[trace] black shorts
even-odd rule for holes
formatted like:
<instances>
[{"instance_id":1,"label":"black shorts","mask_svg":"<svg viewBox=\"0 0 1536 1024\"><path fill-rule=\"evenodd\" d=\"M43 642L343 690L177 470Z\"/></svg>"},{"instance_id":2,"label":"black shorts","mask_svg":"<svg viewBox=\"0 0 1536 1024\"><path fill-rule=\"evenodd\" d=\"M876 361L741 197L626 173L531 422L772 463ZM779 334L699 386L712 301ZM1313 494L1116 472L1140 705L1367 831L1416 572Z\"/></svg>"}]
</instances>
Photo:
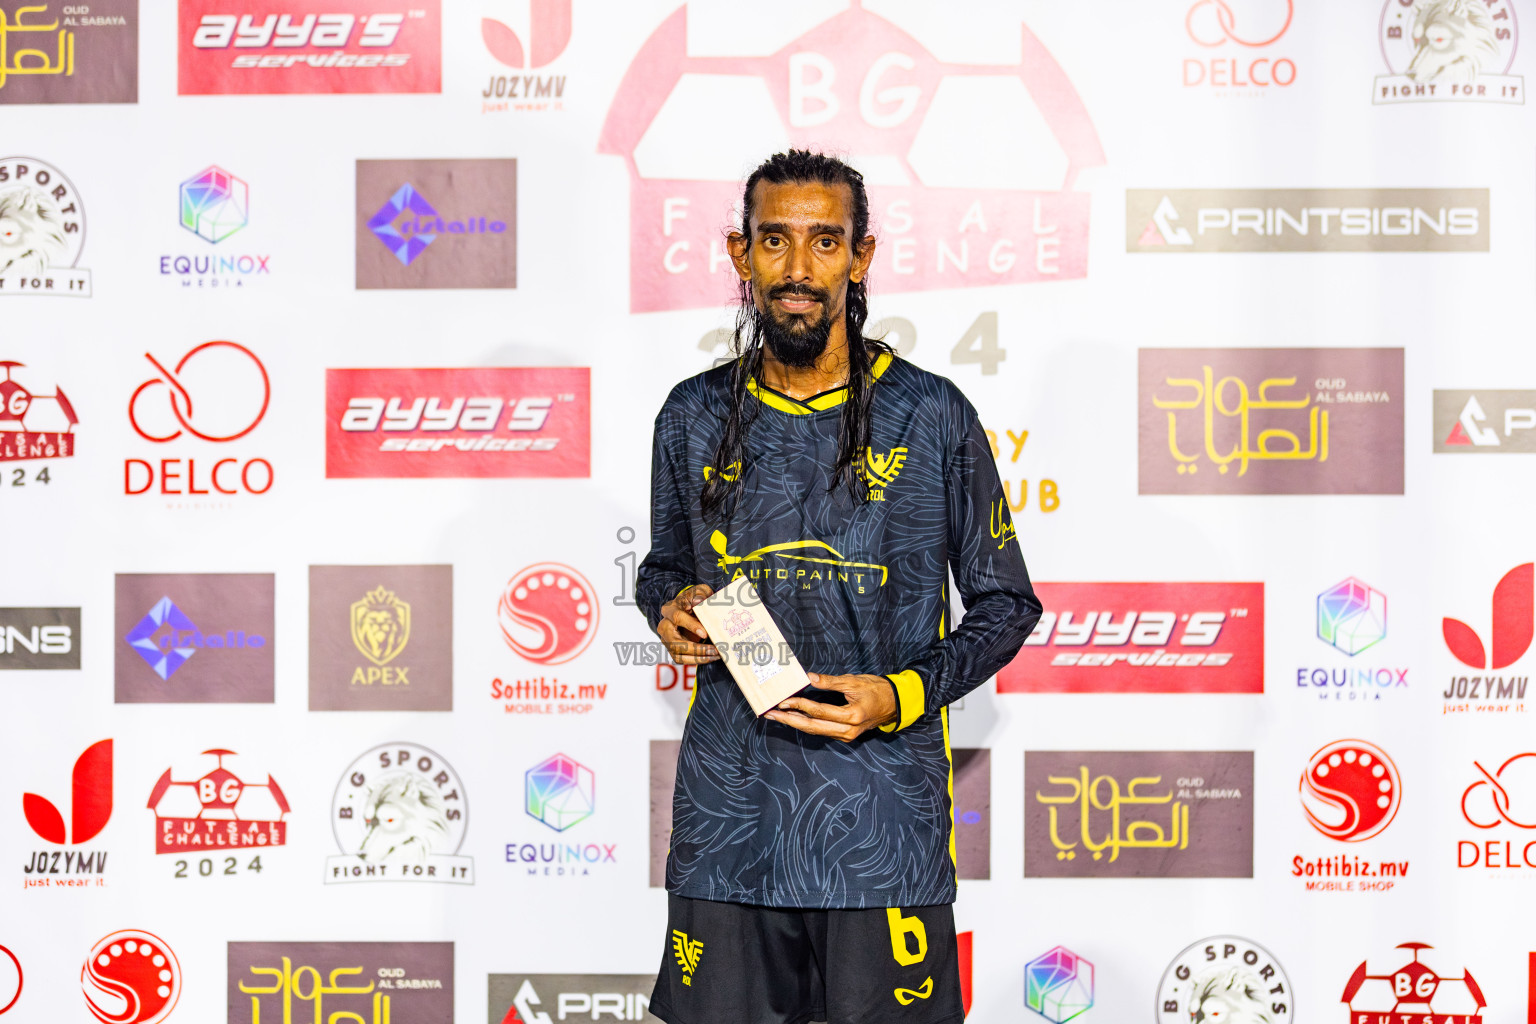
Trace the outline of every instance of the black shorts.
<instances>
[{"instance_id":1,"label":"black shorts","mask_svg":"<svg viewBox=\"0 0 1536 1024\"><path fill-rule=\"evenodd\" d=\"M668 1024L953 1024L964 1020L953 908L948 904L901 909L822 910L777 908L692 899L669 894L666 947L649 1011Z\"/></svg>"}]
</instances>

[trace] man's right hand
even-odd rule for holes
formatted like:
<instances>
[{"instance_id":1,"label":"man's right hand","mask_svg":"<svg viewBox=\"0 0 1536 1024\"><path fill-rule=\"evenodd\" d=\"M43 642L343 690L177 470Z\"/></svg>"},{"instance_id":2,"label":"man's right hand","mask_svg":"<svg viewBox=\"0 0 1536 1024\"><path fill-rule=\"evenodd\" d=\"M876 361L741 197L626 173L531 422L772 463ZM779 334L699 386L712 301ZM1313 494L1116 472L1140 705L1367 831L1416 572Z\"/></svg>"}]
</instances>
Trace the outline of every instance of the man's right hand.
<instances>
[{"instance_id":1,"label":"man's right hand","mask_svg":"<svg viewBox=\"0 0 1536 1024\"><path fill-rule=\"evenodd\" d=\"M661 607L661 615L656 631L675 661L682 665L697 665L719 660L720 656L716 648L709 644L707 630L691 612L692 608L714 593L709 585L700 583L692 586Z\"/></svg>"}]
</instances>

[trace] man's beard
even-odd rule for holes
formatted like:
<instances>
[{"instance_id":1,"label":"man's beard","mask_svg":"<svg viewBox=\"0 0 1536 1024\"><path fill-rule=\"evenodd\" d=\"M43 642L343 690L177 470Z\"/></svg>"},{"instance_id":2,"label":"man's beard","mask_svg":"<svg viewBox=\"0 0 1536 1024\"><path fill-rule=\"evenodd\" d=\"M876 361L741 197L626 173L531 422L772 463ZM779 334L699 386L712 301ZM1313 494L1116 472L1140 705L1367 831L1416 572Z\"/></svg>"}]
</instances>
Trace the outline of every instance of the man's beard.
<instances>
[{"instance_id":1,"label":"man's beard","mask_svg":"<svg viewBox=\"0 0 1536 1024\"><path fill-rule=\"evenodd\" d=\"M768 291L766 298L770 301L785 294L813 298L821 302L822 316L814 321L802 316L790 316L781 322L772 312L763 310L753 301L750 306L750 318L754 335L764 343L775 359L788 367L806 369L814 367L816 361L825 351L833 324L833 320L826 294L811 288L781 285Z\"/></svg>"}]
</instances>

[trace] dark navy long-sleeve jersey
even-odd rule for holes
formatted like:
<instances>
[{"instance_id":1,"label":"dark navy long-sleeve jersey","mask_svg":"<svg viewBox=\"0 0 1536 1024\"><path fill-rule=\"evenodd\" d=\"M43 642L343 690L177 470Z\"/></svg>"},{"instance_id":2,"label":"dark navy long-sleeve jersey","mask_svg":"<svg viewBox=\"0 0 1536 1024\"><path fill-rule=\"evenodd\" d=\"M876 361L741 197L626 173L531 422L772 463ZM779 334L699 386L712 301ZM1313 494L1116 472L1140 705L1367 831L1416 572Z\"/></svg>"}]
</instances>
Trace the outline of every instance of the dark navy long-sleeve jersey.
<instances>
[{"instance_id":1,"label":"dark navy long-sleeve jersey","mask_svg":"<svg viewBox=\"0 0 1536 1024\"><path fill-rule=\"evenodd\" d=\"M678 383L656 417L652 469L652 548L638 570L637 601L654 631L663 605L697 582L719 590L740 574L750 578L806 670L829 674L882 673L893 681L900 719L847 744L756 717L720 660L701 666L680 746L666 889L684 897L784 907L849 908L918 906L954 902L956 881L947 705L981 684L1015 656L1042 611L1028 576L991 450L974 408L951 381L885 353L873 364L872 441L862 460L860 484L873 500L858 504L842 482L830 490L846 387L800 401L750 380L748 400L761 403L747 431L741 466L711 465L730 405L728 364ZM708 473L741 474L742 490L730 523L704 522L699 499ZM960 627L950 629L947 584L950 568L966 610Z\"/></svg>"}]
</instances>

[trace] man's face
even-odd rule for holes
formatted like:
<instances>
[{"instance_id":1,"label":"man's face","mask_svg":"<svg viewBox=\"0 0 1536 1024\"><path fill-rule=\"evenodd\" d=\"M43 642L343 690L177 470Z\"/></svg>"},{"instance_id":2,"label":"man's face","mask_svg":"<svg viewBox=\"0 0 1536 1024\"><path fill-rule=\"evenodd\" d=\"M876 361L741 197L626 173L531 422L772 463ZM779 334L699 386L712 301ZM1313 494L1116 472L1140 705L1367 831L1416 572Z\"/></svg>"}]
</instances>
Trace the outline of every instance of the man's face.
<instances>
[{"instance_id":1,"label":"man's face","mask_svg":"<svg viewBox=\"0 0 1536 1024\"><path fill-rule=\"evenodd\" d=\"M833 326L842 322L849 283L862 280L873 254L873 240L852 238L851 193L847 185L831 186L815 182L775 184L759 181L752 198L751 239L733 233L730 246L734 264L741 279L748 282L754 306L754 324L775 358L789 366L810 367L825 349Z\"/></svg>"}]
</instances>

